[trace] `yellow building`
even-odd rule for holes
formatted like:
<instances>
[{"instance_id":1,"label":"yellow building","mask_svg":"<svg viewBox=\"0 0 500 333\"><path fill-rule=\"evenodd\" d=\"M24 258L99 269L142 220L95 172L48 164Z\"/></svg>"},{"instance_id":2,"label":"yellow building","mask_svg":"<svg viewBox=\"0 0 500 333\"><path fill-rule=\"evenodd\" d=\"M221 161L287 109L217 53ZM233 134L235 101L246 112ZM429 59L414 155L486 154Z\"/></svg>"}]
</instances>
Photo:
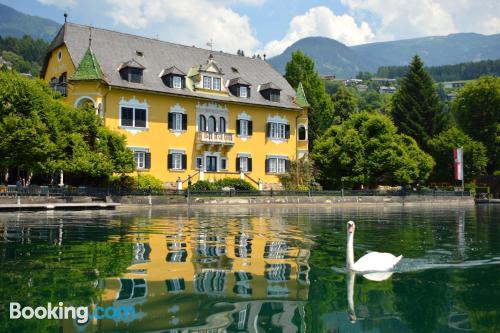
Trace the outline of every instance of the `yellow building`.
<instances>
[{"instance_id":1,"label":"yellow building","mask_svg":"<svg viewBox=\"0 0 500 333\"><path fill-rule=\"evenodd\" d=\"M151 174L160 179L170 188L178 186L178 179L186 186L188 177L194 182L200 179L210 180L226 177L241 177L261 185L263 189L279 187L278 175L287 171L291 160L306 156L308 151L307 130L308 125L307 114L308 105L301 84L296 92L282 76L264 60L185 46L107 30L66 23L52 42L43 69L43 77L56 90L60 91L71 105L92 104L108 128L119 131L126 136L129 148L133 150L138 172Z\"/></svg>"}]
</instances>

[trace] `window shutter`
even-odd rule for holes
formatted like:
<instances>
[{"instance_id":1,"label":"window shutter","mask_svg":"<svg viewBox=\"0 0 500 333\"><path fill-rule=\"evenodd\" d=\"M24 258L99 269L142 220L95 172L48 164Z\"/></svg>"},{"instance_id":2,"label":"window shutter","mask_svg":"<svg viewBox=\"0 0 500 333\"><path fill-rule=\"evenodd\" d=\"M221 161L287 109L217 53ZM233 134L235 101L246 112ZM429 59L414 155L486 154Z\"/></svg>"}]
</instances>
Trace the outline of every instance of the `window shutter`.
<instances>
[{"instance_id":1,"label":"window shutter","mask_svg":"<svg viewBox=\"0 0 500 333\"><path fill-rule=\"evenodd\" d=\"M269 159L266 159L265 162L265 172L268 173L269 173Z\"/></svg>"},{"instance_id":2,"label":"window shutter","mask_svg":"<svg viewBox=\"0 0 500 333\"><path fill-rule=\"evenodd\" d=\"M252 121L248 121L248 135L251 136L253 135L253 123Z\"/></svg>"},{"instance_id":3,"label":"window shutter","mask_svg":"<svg viewBox=\"0 0 500 333\"><path fill-rule=\"evenodd\" d=\"M187 169L187 156L186 154L182 154L182 169L185 170Z\"/></svg>"},{"instance_id":4,"label":"window shutter","mask_svg":"<svg viewBox=\"0 0 500 333\"><path fill-rule=\"evenodd\" d=\"M181 79L181 86L183 90L186 86L186 80L184 76L182 76Z\"/></svg>"},{"instance_id":5,"label":"window shutter","mask_svg":"<svg viewBox=\"0 0 500 333\"><path fill-rule=\"evenodd\" d=\"M290 138L290 126L291 125L287 124L285 126L285 138L288 139Z\"/></svg>"},{"instance_id":6,"label":"window shutter","mask_svg":"<svg viewBox=\"0 0 500 333\"><path fill-rule=\"evenodd\" d=\"M168 154L168 169L172 169L173 167L173 156L172 154Z\"/></svg>"},{"instance_id":7,"label":"window shutter","mask_svg":"<svg viewBox=\"0 0 500 333\"><path fill-rule=\"evenodd\" d=\"M247 158L247 168L250 173L252 170L252 158Z\"/></svg>"},{"instance_id":8,"label":"window shutter","mask_svg":"<svg viewBox=\"0 0 500 333\"><path fill-rule=\"evenodd\" d=\"M251 90L249 85L247 88L247 98L250 98L251 96Z\"/></svg>"},{"instance_id":9,"label":"window shutter","mask_svg":"<svg viewBox=\"0 0 500 333\"><path fill-rule=\"evenodd\" d=\"M240 158L237 157L236 160L236 171L240 171L241 167L240 166Z\"/></svg>"},{"instance_id":10,"label":"window shutter","mask_svg":"<svg viewBox=\"0 0 500 333\"><path fill-rule=\"evenodd\" d=\"M145 153L145 169L151 169L151 154L152 153L149 152Z\"/></svg>"},{"instance_id":11,"label":"window shutter","mask_svg":"<svg viewBox=\"0 0 500 333\"><path fill-rule=\"evenodd\" d=\"M241 134L241 128L240 121L238 118L236 121L236 134L239 135Z\"/></svg>"},{"instance_id":12,"label":"window shutter","mask_svg":"<svg viewBox=\"0 0 500 333\"><path fill-rule=\"evenodd\" d=\"M173 115L170 111L168 114L168 129L173 129Z\"/></svg>"},{"instance_id":13,"label":"window shutter","mask_svg":"<svg viewBox=\"0 0 500 333\"><path fill-rule=\"evenodd\" d=\"M288 172L290 171L290 160L286 159L288 160L285 160L285 171Z\"/></svg>"},{"instance_id":14,"label":"window shutter","mask_svg":"<svg viewBox=\"0 0 500 333\"><path fill-rule=\"evenodd\" d=\"M271 132L270 134L271 130L271 123L268 122L266 125L266 135L269 139Z\"/></svg>"},{"instance_id":15,"label":"window shutter","mask_svg":"<svg viewBox=\"0 0 500 333\"><path fill-rule=\"evenodd\" d=\"M187 114L182 114L182 130L187 130Z\"/></svg>"}]
</instances>

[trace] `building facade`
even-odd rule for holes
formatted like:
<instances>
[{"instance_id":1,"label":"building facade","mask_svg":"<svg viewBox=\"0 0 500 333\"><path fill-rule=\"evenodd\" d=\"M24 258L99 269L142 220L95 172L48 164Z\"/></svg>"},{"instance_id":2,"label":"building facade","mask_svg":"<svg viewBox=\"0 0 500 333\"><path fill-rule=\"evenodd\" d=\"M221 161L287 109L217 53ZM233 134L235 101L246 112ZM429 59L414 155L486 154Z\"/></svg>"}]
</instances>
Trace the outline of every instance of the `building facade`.
<instances>
[{"instance_id":1,"label":"building facade","mask_svg":"<svg viewBox=\"0 0 500 333\"><path fill-rule=\"evenodd\" d=\"M101 29L66 23L52 42L43 69L43 77L53 88L65 96L67 102L77 107L89 102L109 128L126 135L128 147L133 150L138 174L150 174L162 180L167 187L174 188L182 181L184 188L189 178L193 183L200 179L213 180L228 177L244 178L265 189L279 187L278 175L287 171L291 160L308 156L307 117L308 105L301 84L295 91L282 76L263 60L169 43L157 40Z\"/></svg>"}]
</instances>

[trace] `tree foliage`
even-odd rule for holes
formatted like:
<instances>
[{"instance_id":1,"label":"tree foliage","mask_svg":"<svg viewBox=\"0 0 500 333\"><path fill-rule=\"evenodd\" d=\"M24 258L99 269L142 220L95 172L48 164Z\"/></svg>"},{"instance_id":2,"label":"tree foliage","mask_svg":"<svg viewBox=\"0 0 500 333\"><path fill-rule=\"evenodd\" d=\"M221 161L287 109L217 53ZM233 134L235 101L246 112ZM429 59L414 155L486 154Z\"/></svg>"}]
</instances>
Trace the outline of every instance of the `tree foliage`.
<instances>
[{"instance_id":1,"label":"tree foliage","mask_svg":"<svg viewBox=\"0 0 500 333\"><path fill-rule=\"evenodd\" d=\"M500 169L500 78L496 77L485 76L472 83L467 84L459 93L452 106L453 112L459 126L465 133L474 139L483 143L486 148L489 161L487 170L490 174Z\"/></svg>"},{"instance_id":2,"label":"tree foliage","mask_svg":"<svg viewBox=\"0 0 500 333\"><path fill-rule=\"evenodd\" d=\"M111 131L104 127L92 108L76 109L55 98L48 86L42 80L31 80L13 72L0 72L0 157L0 169L5 171L11 169L17 168L37 174L50 174L62 170L73 175L94 178L107 177L113 173L124 173L133 171L134 166L133 155L126 147L124 136Z\"/></svg>"},{"instance_id":3,"label":"tree foliage","mask_svg":"<svg viewBox=\"0 0 500 333\"><path fill-rule=\"evenodd\" d=\"M41 39L36 40L29 36L25 36L21 38L10 37L4 38L0 37L0 55L6 60L12 62L13 68L19 72L26 73L30 73L34 76L38 77L48 48L48 43Z\"/></svg>"},{"instance_id":4,"label":"tree foliage","mask_svg":"<svg viewBox=\"0 0 500 333\"><path fill-rule=\"evenodd\" d=\"M463 147L464 176L468 179L472 179L482 174L486 171L487 159L485 146L481 143L472 139L457 128L453 127L441 133L429 141L429 151L436 162L436 166L432 173L431 177L435 180L452 182L453 178L453 148L459 147Z\"/></svg>"},{"instance_id":5,"label":"tree foliage","mask_svg":"<svg viewBox=\"0 0 500 333\"><path fill-rule=\"evenodd\" d=\"M349 116L359 111L359 105L360 101L356 93L350 89L342 85L337 92L332 95L332 99L334 106L334 123L339 123L349 118Z\"/></svg>"},{"instance_id":6,"label":"tree foliage","mask_svg":"<svg viewBox=\"0 0 500 333\"><path fill-rule=\"evenodd\" d=\"M286 190L309 190L314 185L315 181L315 175L313 163L310 159L304 157L299 159L293 160L290 161L290 170L285 174L279 176L280 181L283 186Z\"/></svg>"},{"instance_id":7,"label":"tree foliage","mask_svg":"<svg viewBox=\"0 0 500 333\"><path fill-rule=\"evenodd\" d=\"M407 184L427 179L434 165L433 159L419 148L415 140L405 134L398 134L395 126L389 117L378 113L361 112L353 115L340 125L333 125L317 140L313 148L312 157L319 170L321 182L327 185L338 184L342 177L346 177L348 181L358 184L372 185L377 184Z\"/></svg>"},{"instance_id":8,"label":"tree foliage","mask_svg":"<svg viewBox=\"0 0 500 333\"><path fill-rule=\"evenodd\" d=\"M464 80L472 80L484 75L493 75L500 76L500 59L496 60L485 60L476 62L458 63L460 64L438 66L426 67L426 69L433 79L438 82ZM399 78L404 76L408 70L408 66L383 66L378 68L377 76L391 78Z\"/></svg>"},{"instance_id":9,"label":"tree foliage","mask_svg":"<svg viewBox=\"0 0 500 333\"><path fill-rule=\"evenodd\" d=\"M401 132L414 138L421 147L426 148L428 140L432 138L442 130L444 126L444 117L442 114L438 96L433 81L429 75L425 70L422 62L419 56L415 56L410 64L408 72L402 80L400 89L394 95L392 99L392 116L395 123Z\"/></svg>"},{"instance_id":10,"label":"tree foliage","mask_svg":"<svg viewBox=\"0 0 500 333\"><path fill-rule=\"evenodd\" d=\"M298 50L293 53L290 61L286 65L286 70L285 77L293 88L297 88L300 81L303 85L306 97L312 109L309 115L309 140L311 144L316 137L333 123L333 104L329 95L326 93L324 83L319 76L315 69L313 60L306 56L302 51Z\"/></svg>"}]
</instances>

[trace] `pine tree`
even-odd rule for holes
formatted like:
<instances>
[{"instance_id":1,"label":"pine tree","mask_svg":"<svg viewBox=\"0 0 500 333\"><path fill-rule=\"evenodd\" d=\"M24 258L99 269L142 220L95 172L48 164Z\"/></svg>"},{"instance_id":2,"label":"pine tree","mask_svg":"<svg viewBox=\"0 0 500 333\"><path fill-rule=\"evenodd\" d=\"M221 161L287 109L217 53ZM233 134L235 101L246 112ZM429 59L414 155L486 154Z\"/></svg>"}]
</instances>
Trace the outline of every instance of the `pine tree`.
<instances>
[{"instance_id":1,"label":"pine tree","mask_svg":"<svg viewBox=\"0 0 500 333\"><path fill-rule=\"evenodd\" d=\"M316 137L332 125L334 118L333 110L334 108L333 103L325 88L324 83L319 76L315 69L313 60L306 56L301 50L292 53L292 58L286 65L285 74L285 78L295 90L301 81L303 85L307 101L312 106L309 115L309 143L311 147Z\"/></svg>"},{"instance_id":2,"label":"pine tree","mask_svg":"<svg viewBox=\"0 0 500 333\"><path fill-rule=\"evenodd\" d=\"M427 148L427 142L433 137L442 131L444 124L444 117L440 109L439 97L435 88L433 80L424 68L424 65L420 57L414 56L406 74L402 80L400 88L393 97L393 102L392 117L400 132L410 136L416 140L420 147Z\"/></svg>"}]
</instances>

